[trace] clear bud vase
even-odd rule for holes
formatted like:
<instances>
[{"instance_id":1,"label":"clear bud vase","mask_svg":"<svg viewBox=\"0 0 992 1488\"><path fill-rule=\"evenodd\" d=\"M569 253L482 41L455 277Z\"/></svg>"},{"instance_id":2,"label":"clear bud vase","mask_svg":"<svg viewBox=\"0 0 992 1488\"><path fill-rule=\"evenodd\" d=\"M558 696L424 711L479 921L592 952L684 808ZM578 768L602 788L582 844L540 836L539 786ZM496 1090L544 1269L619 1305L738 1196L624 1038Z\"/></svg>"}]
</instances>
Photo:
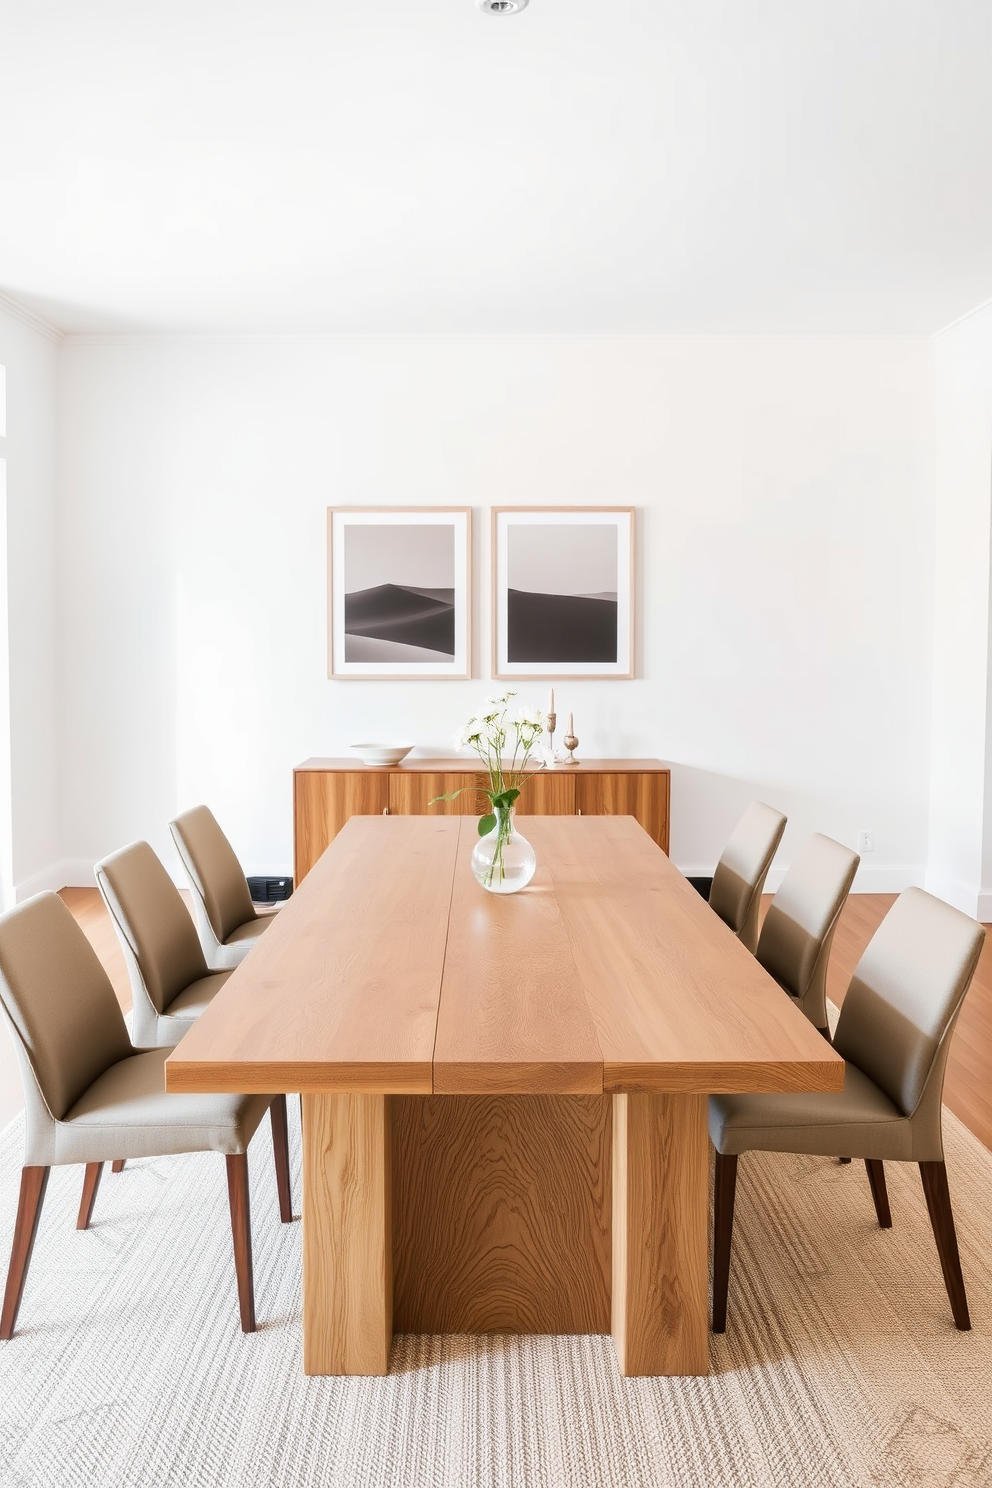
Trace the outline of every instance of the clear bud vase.
<instances>
[{"instance_id":1,"label":"clear bud vase","mask_svg":"<svg viewBox=\"0 0 992 1488\"><path fill-rule=\"evenodd\" d=\"M524 888L532 879L536 870L536 855L530 843L515 828L512 809L496 808L496 826L478 841L473 850L471 862L473 873L480 885L491 893L512 894Z\"/></svg>"}]
</instances>

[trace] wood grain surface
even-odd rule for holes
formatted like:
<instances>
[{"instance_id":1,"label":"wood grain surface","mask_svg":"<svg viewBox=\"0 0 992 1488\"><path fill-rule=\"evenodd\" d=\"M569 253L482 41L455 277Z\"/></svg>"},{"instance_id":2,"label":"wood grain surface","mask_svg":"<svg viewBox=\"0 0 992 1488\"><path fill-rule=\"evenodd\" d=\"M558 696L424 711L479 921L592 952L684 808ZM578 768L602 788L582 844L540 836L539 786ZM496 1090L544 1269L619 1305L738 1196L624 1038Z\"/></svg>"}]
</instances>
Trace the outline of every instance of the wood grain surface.
<instances>
[{"instance_id":1,"label":"wood grain surface","mask_svg":"<svg viewBox=\"0 0 992 1488\"><path fill-rule=\"evenodd\" d=\"M622 1374L627 1375L700 1375L708 1373L708 1189L709 1157L706 1097L622 1095L614 1097L613 1128L613 1214L612 1331Z\"/></svg>"},{"instance_id":2,"label":"wood grain surface","mask_svg":"<svg viewBox=\"0 0 992 1488\"><path fill-rule=\"evenodd\" d=\"M513 895L491 895L480 888L471 873L469 859L477 837L473 820L462 823L453 891L433 1062L435 1093L602 1093L602 1055L575 966L560 909L546 868L542 866L526 892Z\"/></svg>"},{"instance_id":3,"label":"wood grain surface","mask_svg":"<svg viewBox=\"0 0 992 1488\"><path fill-rule=\"evenodd\" d=\"M597 1032L603 1059L603 1091L698 1093L740 1091L833 1090L843 1088L843 1062L631 817L525 818L520 825L550 872L571 948L572 961Z\"/></svg>"},{"instance_id":4,"label":"wood grain surface","mask_svg":"<svg viewBox=\"0 0 992 1488\"><path fill-rule=\"evenodd\" d=\"M305 762L294 771L295 880L299 882L352 814L481 814L485 809L485 775L467 768L464 760L408 759L395 766L367 767L350 760L314 758ZM555 815L632 813L665 852L669 845L670 769L657 760L593 760L549 770L534 762L528 769L519 810L528 814ZM436 797L474 782L481 793L465 792L455 802L431 803Z\"/></svg>"},{"instance_id":5,"label":"wood grain surface","mask_svg":"<svg viewBox=\"0 0 992 1488\"><path fill-rule=\"evenodd\" d=\"M403 1332L605 1333L610 1329L611 1102L602 1096L393 1097L393 1184L395 1328Z\"/></svg>"},{"instance_id":6,"label":"wood grain surface","mask_svg":"<svg viewBox=\"0 0 992 1488\"><path fill-rule=\"evenodd\" d=\"M303 1100L303 1362L305 1374L386 1375L393 1329L392 1294L391 1148L388 1097L366 1095L304 1095Z\"/></svg>"},{"instance_id":7,"label":"wood grain surface","mask_svg":"<svg viewBox=\"0 0 992 1488\"><path fill-rule=\"evenodd\" d=\"M390 774L388 781L389 811L394 814L417 815L478 815L487 809L486 797L479 798L480 777L474 772L397 771ZM435 801L435 798L457 790L462 792L454 801Z\"/></svg>"},{"instance_id":8,"label":"wood grain surface","mask_svg":"<svg viewBox=\"0 0 992 1488\"><path fill-rule=\"evenodd\" d=\"M653 840L667 852L669 844L669 777L626 771L594 772L584 771L577 775L574 784L576 812L582 815L629 815L634 817Z\"/></svg>"},{"instance_id":9,"label":"wood grain surface","mask_svg":"<svg viewBox=\"0 0 992 1488\"><path fill-rule=\"evenodd\" d=\"M389 808L389 775L384 772L352 770L340 773L317 773L298 771L294 773L294 875L297 888L329 844L352 816L369 814L378 815Z\"/></svg>"},{"instance_id":10,"label":"wood grain surface","mask_svg":"<svg viewBox=\"0 0 992 1488\"><path fill-rule=\"evenodd\" d=\"M395 766L363 766L353 758L311 757L294 768L298 772L357 772L374 776L413 773L423 770L435 772L462 772L466 770L466 754L459 757L409 757ZM569 775L602 771L670 774L670 767L656 759L588 759L566 767L556 767L555 774L560 769ZM528 770L535 774L543 773L544 766L533 761ZM558 735L560 741L561 730L559 726Z\"/></svg>"},{"instance_id":11,"label":"wood grain surface","mask_svg":"<svg viewBox=\"0 0 992 1488\"><path fill-rule=\"evenodd\" d=\"M490 896L473 881L468 861L476 829L471 817L354 817L166 1063L168 1089L277 1092L297 1090L402 1093L716 1092L842 1089L843 1062L631 817L521 817L519 827L534 843L540 867L531 887L516 896Z\"/></svg>"},{"instance_id":12,"label":"wood grain surface","mask_svg":"<svg viewBox=\"0 0 992 1488\"><path fill-rule=\"evenodd\" d=\"M165 1064L168 1089L278 1093L294 1091L431 1092L433 1052L453 878L462 818L353 817Z\"/></svg>"},{"instance_id":13,"label":"wood grain surface","mask_svg":"<svg viewBox=\"0 0 992 1488\"><path fill-rule=\"evenodd\" d=\"M520 815L575 815L575 777L564 770L553 770L528 775L517 808Z\"/></svg>"}]
</instances>

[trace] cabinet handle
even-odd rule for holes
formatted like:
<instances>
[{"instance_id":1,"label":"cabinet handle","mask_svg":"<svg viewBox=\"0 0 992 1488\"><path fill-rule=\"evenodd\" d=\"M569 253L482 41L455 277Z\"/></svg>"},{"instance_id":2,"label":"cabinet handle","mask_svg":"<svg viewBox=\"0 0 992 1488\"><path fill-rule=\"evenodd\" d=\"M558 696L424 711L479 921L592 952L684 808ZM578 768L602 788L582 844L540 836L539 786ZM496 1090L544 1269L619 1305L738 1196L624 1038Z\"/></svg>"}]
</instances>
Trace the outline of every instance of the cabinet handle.
<instances>
[{"instance_id":1,"label":"cabinet handle","mask_svg":"<svg viewBox=\"0 0 992 1488\"><path fill-rule=\"evenodd\" d=\"M385 816L389 814L389 808L388 806L383 808L382 814Z\"/></svg>"},{"instance_id":2,"label":"cabinet handle","mask_svg":"<svg viewBox=\"0 0 992 1488\"><path fill-rule=\"evenodd\" d=\"M576 814L580 817L583 813L581 808L577 808Z\"/></svg>"}]
</instances>

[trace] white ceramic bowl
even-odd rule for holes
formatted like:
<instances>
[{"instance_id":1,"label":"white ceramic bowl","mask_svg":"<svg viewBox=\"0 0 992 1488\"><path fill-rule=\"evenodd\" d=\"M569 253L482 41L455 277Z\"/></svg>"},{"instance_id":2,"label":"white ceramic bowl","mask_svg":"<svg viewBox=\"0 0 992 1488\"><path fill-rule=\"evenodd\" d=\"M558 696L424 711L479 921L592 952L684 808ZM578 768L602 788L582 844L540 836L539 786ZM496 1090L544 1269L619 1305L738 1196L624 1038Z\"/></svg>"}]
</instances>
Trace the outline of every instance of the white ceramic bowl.
<instances>
[{"instance_id":1,"label":"white ceramic bowl","mask_svg":"<svg viewBox=\"0 0 992 1488\"><path fill-rule=\"evenodd\" d=\"M397 745L369 742L371 743L357 743L350 746L359 756L366 765L375 766L387 766L397 764L407 756L415 746L411 745Z\"/></svg>"}]
</instances>

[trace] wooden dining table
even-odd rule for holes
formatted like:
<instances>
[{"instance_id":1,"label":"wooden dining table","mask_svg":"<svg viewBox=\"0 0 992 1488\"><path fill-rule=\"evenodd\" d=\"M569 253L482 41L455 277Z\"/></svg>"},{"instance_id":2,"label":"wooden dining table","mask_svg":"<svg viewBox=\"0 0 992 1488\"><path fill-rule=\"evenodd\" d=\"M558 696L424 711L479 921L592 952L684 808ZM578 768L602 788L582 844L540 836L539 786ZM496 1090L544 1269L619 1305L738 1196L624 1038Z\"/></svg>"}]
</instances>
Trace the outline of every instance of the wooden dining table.
<instances>
[{"instance_id":1,"label":"wooden dining table","mask_svg":"<svg viewBox=\"0 0 992 1488\"><path fill-rule=\"evenodd\" d=\"M517 821L538 855L532 884L513 896L486 893L469 870L477 823L468 817L352 817L165 1064L168 1090L301 1093L303 1134L303 1367L307 1374L386 1374L393 1333L611 1333L624 1375L700 1375L708 1371L709 1304L707 1095L720 1092L841 1090L844 1063L632 817L531 817Z\"/></svg>"}]
</instances>

